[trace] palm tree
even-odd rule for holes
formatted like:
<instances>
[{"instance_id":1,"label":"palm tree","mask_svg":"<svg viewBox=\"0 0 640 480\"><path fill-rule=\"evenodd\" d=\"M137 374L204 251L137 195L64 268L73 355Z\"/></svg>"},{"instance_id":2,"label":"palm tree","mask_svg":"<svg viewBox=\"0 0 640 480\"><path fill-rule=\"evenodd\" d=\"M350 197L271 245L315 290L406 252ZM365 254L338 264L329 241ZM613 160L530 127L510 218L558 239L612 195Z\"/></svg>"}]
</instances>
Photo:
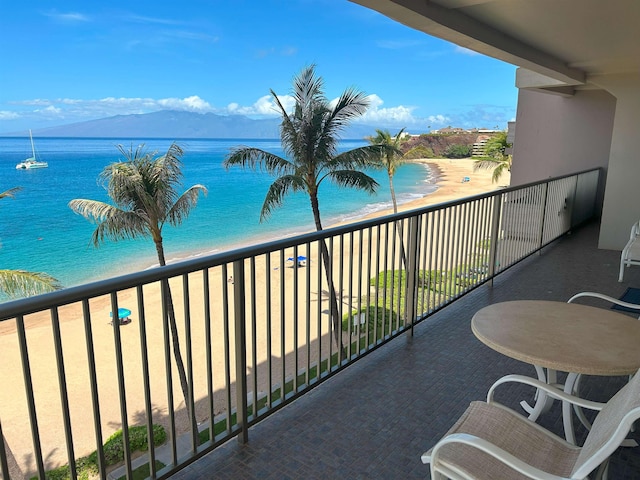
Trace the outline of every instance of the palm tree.
<instances>
[{"instance_id":1,"label":"palm tree","mask_svg":"<svg viewBox=\"0 0 640 480\"><path fill-rule=\"evenodd\" d=\"M63 288L57 279L45 273L33 272L22 270L16 270L0 269L0 292L10 298L21 298L57 290ZM21 190L21 187L15 187L0 193L0 199L5 198L13 198L17 192Z\"/></svg>"},{"instance_id":2,"label":"palm tree","mask_svg":"<svg viewBox=\"0 0 640 480\"><path fill-rule=\"evenodd\" d=\"M507 140L507 131L502 131L488 140L485 146L485 150L486 156L475 161L474 166L474 170L485 169L493 169L492 178L493 183L497 182L505 171L510 172L512 163L512 156L506 153L506 149L512 146Z\"/></svg>"},{"instance_id":3,"label":"palm tree","mask_svg":"<svg viewBox=\"0 0 640 480\"><path fill-rule=\"evenodd\" d=\"M167 223L173 226L179 225L197 204L200 192L206 195L207 189L198 183L179 195L178 190L182 182L181 159L184 149L172 142L165 155L154 158L155 153L146 153L143 145L139 145L135 151L131 148L127 151L121 144L117 147L126 160L108 165L99 175L99 180L105 188L115 205L93 200L75 199L69 202L69 206L74 212L83 216L97 225L92 237L92 243L97 248L106 238L114 241L152 236L160 266L166 266L162 234L163 227ZM190 414L187 377L181 355L174 309L168 280L164 280L163 284L174 354L187 410Z\"/></svg>"},{"instance_id":4,"label":"palm tree","mask_svg":"<svg viewBox=\"0 0 640 480\"><path fill-rule=\"evenodd\" d=\"M255 169L259 167L268 173L277 177L269 188L262 206L260 221L267 219L274 209L281 206L287 193L305 192L309 197L316 229L322 230L318 193L321 184L326 180L342 187L356 188L374 194L378 185L376 181L361 170L371 163L371 159L378 154L380 147L369 145L338 153L339 134L352 120L366 111L369 102L365 94L352 89L346 89L332 107L324 95L322 78L315 75L315 65L304 68L294 79L292 93L295 100L295 105L292 113L288 113L275 92L270 91L282 117L280 128L281 142L288 159L257 148L241 147L232 149L222 165L227 169L233 166ZM331 261L326 243L322 241L320 245L330 296L330 309L336 343L341 348L341 324L338 314L337 298L331 275ZM341 356L346 353L341 349Z\"/></svg>"},{"instance_id":5,"label":"palm tree","mask_svg":"<svg viewBox=\"0 0 640 480\"><path fill-rule=\"evenodd\" d=\"M394 213L398 214L397 204L393 182L393 178L398 167L404 163L403 154L399 148L405 128L402 128L394 138L388 130L384 130L376 129L376 135L366 138L373 145L383 146L387 148L380 151L379 157L375 162L379 164L386 170L388 177Z\"/></svg>"},{"instance_id":6,"label":"palm tree","mask_svg":"<svg viewBox=\"0 0 640 480\"><path fill-rule=\"evenodd\" d=\"M403 154L399 148L405 128L402 128L394 138L388 130L376 129L376 135L366 139L372 144L383 147L380 151L379 156L374 163L385 169L387 173L392 201L394 214L398 213L397 204L393 182L393 178L398 167L404 163ZM400 253L403 264L406 265L406 255L404 250L402 224L401 222L395 222L396 227L400 241Z\"/></svg>"}]
</instances>

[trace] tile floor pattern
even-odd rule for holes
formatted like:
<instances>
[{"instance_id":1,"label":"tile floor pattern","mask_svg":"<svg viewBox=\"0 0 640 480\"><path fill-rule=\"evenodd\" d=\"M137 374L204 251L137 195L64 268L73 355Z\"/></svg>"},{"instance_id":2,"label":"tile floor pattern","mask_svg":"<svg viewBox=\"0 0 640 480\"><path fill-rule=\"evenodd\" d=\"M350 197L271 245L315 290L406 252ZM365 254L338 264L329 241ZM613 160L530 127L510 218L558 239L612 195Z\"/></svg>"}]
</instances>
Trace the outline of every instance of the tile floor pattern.
<instances>
[{"instance_id":1,"label":"tile floor pattern","mask_svg":"<svg viewBox=\"0 0 640 480\"><path fill-rule=\"evenodd\" d=\"M480 343L471 332L470 319L478 309L495 302L520 299L566 300L578 291L596 291L618 297L630 286L640 286L640 266L628 269L623 283L618 283L619 251L597 250L598 224L590 224L557 242L496 278L493 287L487 284L417 326L414 337L400 338L366 357L249 430L249 444L242 445L232 440L174 475L172 479L394 479L429 478L428 467L421 463L420 456L444 434L472 400L484 399L490 384L507 373L535 374L532 367L497 353ZM640 479L640 447L619 449L612 460L609 479ZM585 396L596 400L606 400L606 395L623 384L624 378L588 377L584 381ZM558 433L562 432L560 410L557 406L543 416L540 423ZM520 396L517 388L506 387L498 398L505 404L515 407Z\"/></svg>"}]
</instances>

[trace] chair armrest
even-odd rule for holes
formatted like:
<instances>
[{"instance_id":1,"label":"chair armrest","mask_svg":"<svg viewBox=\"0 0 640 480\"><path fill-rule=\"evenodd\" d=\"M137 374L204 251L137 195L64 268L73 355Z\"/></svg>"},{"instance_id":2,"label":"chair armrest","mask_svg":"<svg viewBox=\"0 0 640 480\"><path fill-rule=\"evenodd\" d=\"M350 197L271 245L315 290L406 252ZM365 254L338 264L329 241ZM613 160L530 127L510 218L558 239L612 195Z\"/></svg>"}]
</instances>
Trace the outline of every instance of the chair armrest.
<instances>
[{"instance_id":1,"label":"chair armrest","mask_svg":"<svg viewBox=\"0 0 640 480\"><path fill-rule=\"evenodd\" d=\"M546 480L570 480L566 477L562 477L543 471L524 462L513 455L488 441L474 435L463 433L456 433L447 436L440 440L430 451L425 453L422 457L424 463L431 463L433 467L437 465L439 450L446 445L456 443L468 445L484 452L524 475L533 479ZM424 460L426 455L429 455L427 461ZM446 460L442 463L446 468Z\"/></svg>"},{"instance_id":2,"label":"chair armrest","mask_svg":"<svg viewBox=\"0 0 640 480\"><path fill-rule=\"evenodd\" d=\"M583 408L587 408L592 410L599 411L604 407L605 403L596 402L588 400L572 395L568 394L556 387L543 382L537 379L521 375L512 374L504 376L495 382L490 388L487 395L487 403L493 403L493 397L495 389L500 385L507 383L519 383L529 385L543 391L551 397L560 400L565 401Z\"/></svg>"},{"instance_id":3,"label":"chair armrest","mask_svg":"<svg viewBox=\"0 0 640 480\"><path fill-rule=\"evenodd\" d=\"M640 311L640 305L632 303L625 302L615 298L602 294L594 292L580 292L569 299L566 303L572 303L576 299L580 297L593 297L601 299L614 304L628 308L635 309Z\"/></svg>"}]
</instances>

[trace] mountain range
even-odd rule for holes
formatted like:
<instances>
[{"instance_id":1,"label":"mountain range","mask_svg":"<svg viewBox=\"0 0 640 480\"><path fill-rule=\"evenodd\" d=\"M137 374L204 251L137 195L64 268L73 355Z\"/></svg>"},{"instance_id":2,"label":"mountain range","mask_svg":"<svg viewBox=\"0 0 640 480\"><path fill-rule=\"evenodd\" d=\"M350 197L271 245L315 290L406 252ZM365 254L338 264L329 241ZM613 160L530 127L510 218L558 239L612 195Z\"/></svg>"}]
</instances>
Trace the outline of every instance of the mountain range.
<instances>
[{"instance_id":1,"label":"mountain range","mask_svg":"<svg viewBox=\"0 0 640 480\"><path fill-rule=\"evenodd\" d=\"M240 138L273 139L280 137L279 131L280 119L253 119L240 115L223 116L211 113L200 113L167 110L144 114L119 115L105 118L34 130L34 136L43 137L77 137L110 138L114 137L137 138ZM359 124L353 124L340 135L345 139L359 139L374 135L377 127ZM15 132L1 136L19 136L28 135L28 132Z\"/></svg>"}]
</instances>

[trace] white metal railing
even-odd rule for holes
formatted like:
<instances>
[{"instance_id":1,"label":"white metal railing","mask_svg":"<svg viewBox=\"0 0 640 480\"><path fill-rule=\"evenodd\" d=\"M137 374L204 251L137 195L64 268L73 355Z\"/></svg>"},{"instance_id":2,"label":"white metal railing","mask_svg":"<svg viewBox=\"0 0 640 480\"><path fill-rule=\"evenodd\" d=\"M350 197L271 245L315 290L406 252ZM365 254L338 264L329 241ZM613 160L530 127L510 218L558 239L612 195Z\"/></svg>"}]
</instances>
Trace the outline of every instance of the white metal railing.
<instances>
[{"instance_id":1,"label":"white metal railing","mask_svg":"<svg viewBox=\"0 0 640 480\"><path fill-rule=\"evenodd\" d=\"M381 345L412 329L414 325L595 215L600 170L594 170L310 234L192 260L0 305L0 346L4 375L0 401L0 465L3 478L11 478L11 471L42 478L47 470L67 463L71 479L93 462L101 478L107 478L112 451L102 446L113 432L122 429L124 475L130 478L134 468L131 426L143 426L151 440L145 457L151 478L165 478L235 435L243 442L248 441L248 427ZM131 310L131 323L109 322L109 314L121 307ZM153 424L164 426L168 440L162 445L153 444ZM179 349L185 373L181 376L174 356Z\"/></svg>"}]
</instances>

